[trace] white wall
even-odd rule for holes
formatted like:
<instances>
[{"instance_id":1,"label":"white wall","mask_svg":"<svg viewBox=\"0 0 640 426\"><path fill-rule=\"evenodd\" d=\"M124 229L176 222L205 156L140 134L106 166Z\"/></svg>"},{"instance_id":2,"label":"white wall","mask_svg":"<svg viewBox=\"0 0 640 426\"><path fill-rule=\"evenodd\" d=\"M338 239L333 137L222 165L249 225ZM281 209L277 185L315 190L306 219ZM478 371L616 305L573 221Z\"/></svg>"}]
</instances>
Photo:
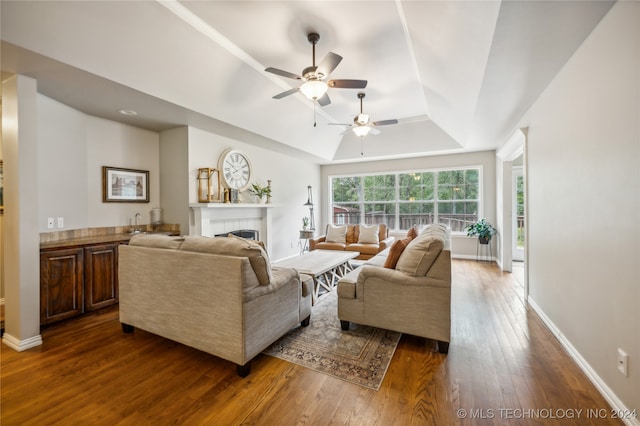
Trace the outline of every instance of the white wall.
<instances>
[{"instance_id":1,"label":"white wall","mask_svg":"<svg viewBox=\"0 0 640 426\"><path fill-rule=\"evenodd\" d=\"M480 216L485 218L495 226L496 222L496 171L495 150L471 153L420 157L414 158L367 162L326 165L322 166L322 204L324 208L320 210L321 216L321 223L317 225L317 229L324 230L330 219L328 192L330 176L337 175L367 173L409 171L427 169L439 169L451 167L482 166L483 182L482 192L484 202ZM461 235L453 235L452 240L452 255L459 258L476 258L477 239ZM496 257L496 240L495 237L492 241L493 256Z\"/></svg>"},{"instance_id":2,"label":"white wall","mask_svg":"<svg viewBox=\"0 0 640 426\"><path fill-rule=\"evenodd\" d=\"M57 227L57 217L64 217L64 229L78 229L92 227L123 226L130 224L137 212L141 214L143 223L150 223L149 210L160 203L159 152L159 137L157 133L87 115L43 95L38 94L38 226L40 233L61 229ZM149 171L150 203L103 203L102 198L102 166L122 167ZM47 220L50 216L55 218L55 229L47 229Z\"/></svg>"},{"instance_id":3,"label":"white wall","mask_svg":"<svg viewBox=\"0 0 640 426\"><path fill-rule=\"evenodd\" d=\"M197 203L197 169L203 167L216 168L220 156L224 150L231 148L243 151L250 159L254 172L252 180L266 186L267 180L271 180L272 191L273 217L271 235L275 236L273 243L272 259L280 259L298 254L299 232L302 227L302 217L308 216L308 208L303 206L307 199L307 186L312 185L314 192L314 200L319 207L320 191L320 165L278 153L236 140L201 130L190 126L188 135L189 156L189 203ZM253 199L249 193L243 193L244 202L252 202Z\"/></svg>"},{"instance_id":4,"label":"white wall","mask_svg":"<svg viewBox=\"0 0 640 426\"><path fill-rule=\"evenodd\" d=\"M604 388L612 401L617 397L630 409L640 409L640 223L638 213L640 209L640 4L636 2L617 2L533 106L523 124L529 127L527 146L528 169L529 273L530 299L577 358ZM617 348L621 348L629 354L629 378L617 371Z\"/></svg>"},{"instance_id":5,"label":"white wall","mask_svg":"<svg viewBox=\"0 0 640 426\"><path fill-rule=\"evenodd\" d=\"M181 127L162 132L160 136L160 176L162 217L165 223L179 224L182 234L189 234L189 184L188 127Z\"/></svg>"}]
</instances>

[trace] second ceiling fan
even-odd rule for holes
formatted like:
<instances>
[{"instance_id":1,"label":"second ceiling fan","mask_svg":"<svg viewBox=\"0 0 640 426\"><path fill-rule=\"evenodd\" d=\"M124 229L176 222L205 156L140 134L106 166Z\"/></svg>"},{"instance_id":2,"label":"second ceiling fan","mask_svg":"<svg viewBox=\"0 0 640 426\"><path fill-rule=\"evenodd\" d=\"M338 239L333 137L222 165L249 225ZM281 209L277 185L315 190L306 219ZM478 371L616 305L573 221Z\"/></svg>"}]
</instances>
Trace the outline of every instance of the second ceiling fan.
<instances>
[{"instance_id":1,"label":"second ceiling fan","mask_svg":"<svg viewBox=\"0 0 640 426\"><path fill-rule=\"evenodd\" d=\"M265 71L278 75L304 82L301 86L288 90L273 96L274 99L279 99L301 91L309 100L317 101L319 105L324 106L332 103L327 93L328 88L338 88L361 89L365 88L367 84L367 80L343 79L334 79L325 81L328 76L338 65L342 59L340 55L330 52L324 57L320 63L316 66L315 53L315 47L320 37L317 33L309 33L307 37L308 41L312 44L312 65L306 68L302 71L302 75L298 75L290 72L271 67L266 68Z\"/></svg>"},{"instance_id":2,"label":"second ceiling fan","mask_svg":"<svg viewBox=\"0 0 640 426\"><path fill-rule=\"evenodd\" d=\"M332 125L337 125L348 126L348 128L340 134L344 134L351 130L359 137L364 137L370 133L374 135L381 133L375 127L387 125L398 124L398 119L392 119L370 122L369 115L363 113L363 98L365 97L365 93L360 92L357 96L360 101L360 114L353 118L354 124L332 123L328 123Z\"/></svg>"}]
</instances>

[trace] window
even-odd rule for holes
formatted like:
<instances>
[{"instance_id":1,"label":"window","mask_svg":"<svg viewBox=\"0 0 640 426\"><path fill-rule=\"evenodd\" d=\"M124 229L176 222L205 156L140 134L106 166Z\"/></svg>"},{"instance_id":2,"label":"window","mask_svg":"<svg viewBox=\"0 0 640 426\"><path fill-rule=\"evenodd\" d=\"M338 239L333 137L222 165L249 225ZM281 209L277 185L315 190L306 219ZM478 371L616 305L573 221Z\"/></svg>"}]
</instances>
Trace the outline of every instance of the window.
<instances>
[{"instance_id":1,"label":"window","mask_svg":"<svg viewBox=\"0 0 640 426\"><path fill-rule=\"evenodd\" d=\"M391 229L407 229L414 225L441 223L449 225L453 232L463 232L467 225L478 220L480 203L481 171L480 167L464 169L394 173L378 175L360 175L331 177L331 202L333 224L360 223L371 224L384 223Z\"/></svg>"}]
</instances>

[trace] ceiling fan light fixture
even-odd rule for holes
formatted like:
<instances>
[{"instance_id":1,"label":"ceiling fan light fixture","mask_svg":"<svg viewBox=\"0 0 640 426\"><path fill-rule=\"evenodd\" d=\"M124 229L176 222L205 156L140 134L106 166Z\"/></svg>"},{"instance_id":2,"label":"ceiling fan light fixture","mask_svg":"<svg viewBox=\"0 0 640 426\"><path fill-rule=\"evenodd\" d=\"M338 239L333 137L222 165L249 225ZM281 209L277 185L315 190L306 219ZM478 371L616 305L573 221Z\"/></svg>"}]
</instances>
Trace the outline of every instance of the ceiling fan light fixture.
<instances>
[{"instance_id":1,"label":"ceiling fan light fixture","mask_svg":"<svg viewBox=\"0 0 640 426\"><path fill-rule=\"evenodd\" d=\"M368 124L369 120L369 115L367 114L360 113L355 119L354 121L355 123L360 125L364 125Z\"/></svg>"},{"instance_id":2,"label":"ceiling fan light fixture","mask_svg":"<svg viewBox=\"0 0 640 426\"><path fill-rule=\"evenodd\" d=\"M353 131L357 136L362 137L367 136L371 129L369 126L356 126L352 128Z\"/></svg>"},{"instance_id":3,"label":"ceiling fan light fixture","mask_svg":"<svg viewBox=\"0 0 640 426\"><path fill-rule=\"evenodd\" d=\"M308 99L312 100L316 100L324 96L328 89L328 85L325 82L317 80L310 80L301 85L300 90Z\"/></svg>"}]
</instances>

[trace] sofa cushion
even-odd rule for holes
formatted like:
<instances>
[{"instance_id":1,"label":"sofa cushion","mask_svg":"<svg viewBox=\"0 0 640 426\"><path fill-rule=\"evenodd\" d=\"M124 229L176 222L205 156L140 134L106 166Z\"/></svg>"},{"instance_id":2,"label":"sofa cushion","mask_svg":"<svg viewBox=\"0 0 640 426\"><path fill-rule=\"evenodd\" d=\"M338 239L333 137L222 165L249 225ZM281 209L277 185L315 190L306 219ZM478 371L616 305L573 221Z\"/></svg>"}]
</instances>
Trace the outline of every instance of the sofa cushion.
<instances>
[{"instance_id":1,"label":"sofa cushion","mask_svg":"<svg viewBox=\"0 0 640 426\"><path fill-rule=\"evenodd\" d=\"M444 243L441 238L426 234L422 234L415 239L411 240L400 256L396 265L396 269L412 276L425 276L428 271L437 258L443 248Z\"/></svg>"},{"instance_id":2,"label":"sofa cushion","mask_svg":"<svg viewBox=\"0 0 640 426\"><path fill-rule=\"evenodd\" d=\"M250 243L247 240L239 238L215 237L211 238L198 236L194 236L186 238L179 250L230 256L244 257L248 258L253 270L257 277L260 285L269 285L272 280L272 275L271 266L267 254L258 244Z\"/></svg>"},{"instance_id":3,"label":"sofa cushion","mask_svg":"<svg viewBox=\"0 0 640 426\"><path fill-rule=\"evenodd\" d=\"M444 249L450 249L450 229L447 225L441 224L432 224L428 225L420 231L420 235L429 235L438 237L442 239L444 244Z\"/></svg>"},{"instance_id":4,"label":"sofa cushion","mask_svg":"<svg viewBox=\"0 0 640 426\"><path fill-rule=\"evenodd\" d=\"M172 249L176 250L180 248L184 241L184 237L170 236L162 234L138 234L130 238L129 245L134 246L140 246L152 248Z\"/></svg>"},{"instance_id":5,"label":"sofa cushion","mask_svg":"<svg viewBox=\"0 0 640 426\"><path fill-rule=\"evenodd\" d=\"M315 249L322 250L345 250L346 246L346 244L344 243L330 242L320 242L315 244Z\"/></svg>"},{"instance_id":6,"label":"sofa cushion","mask_svg":"<svg viewBox=\"0 0 640 426\"><path fill-rule=\"evenodd\" d=\"M355 244L350 244L345 247L346 251L358 252L362 254L369 255L376 255L379 251L379 244L365 244L353 243Z\"/></svg>"},{"instance_id":7,"label":"sofa cushion","mask_svg":"<svg viewBox=\"0 0 640 426\"><path fill-rule=\"evenodd\" d=\"M347 225L338 226L330 224L327 227L326 239L324 240L327 242L346 243Z\"/></svg>"},{"instance_id":8,"label":"sofa cushion","mask_svg":"<svg viewBox=\"0 0 640 426\"><path fill-rule=\"evenodd\" d=\"M266 251L266 247L263 241L248 239L230 233L226 236L229 238L235 238L240 240L246 243L246 244L254 246L259 247L264 251L268 259L268 254Z\"/></svg>"},{"instance_id":9,"label":"sofa cushion","mask_svg":"<svg viewBox=\"0 0 640 426\"><path fill-rule=\"evenodd\" d=\"M377 224L373 225L365 225L363 224L359 226L359 231L358 244L379 244L379 227Z\"/></svg>"},{"instance_id":10,"label":"sofa cushion","mask_svg":"<svg viewBox=\"0 0 640 426\"><path fill-rule=\"evenodd\" d=\"M389 250L389 254L388 254L384 263L383 267L391 269L395 269L398 261L401 255L411 240L411 238L406 238L404 239L396 240L391 246Z\"/></svg>"}]
</instances>

